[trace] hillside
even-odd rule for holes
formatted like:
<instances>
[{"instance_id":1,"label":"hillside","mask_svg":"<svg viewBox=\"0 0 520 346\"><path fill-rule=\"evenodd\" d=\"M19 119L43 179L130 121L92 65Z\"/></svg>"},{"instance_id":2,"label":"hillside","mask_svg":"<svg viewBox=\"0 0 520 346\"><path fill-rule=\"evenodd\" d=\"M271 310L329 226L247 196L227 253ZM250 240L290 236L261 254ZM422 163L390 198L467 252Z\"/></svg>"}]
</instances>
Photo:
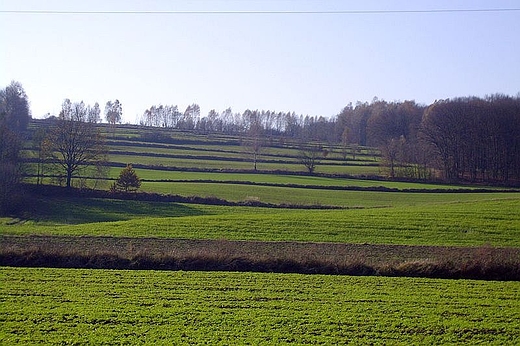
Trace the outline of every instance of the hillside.
<instances>
[{"instance_id":1,"label":"hillside","mask_svg":"<svg viewBox=\"0 0 520 346\"><path fill-rule=\"evenodd\" d=\"M374 149L364 148L344 161L338 147L321 143L323 154L312 175L300 161L298 144L281 138L271 138L256 158L257 170L253 169L250 152L240 137L210 135L184 131L123 125L117 126L97 125L107 138L107 160L103 176L92 177L92 171L84 170L72 180L74 189L59 188L60 180L51 161L45 161L46 167L37 187L35 175L26 177L26 190L32 199L16 217L1 219L3 263L32 265L39 259L46 265L85 266L95 260L96 266L112 266L111 255L129 267L132 258L144 256L151 267L176 268L178 260L199 257L197 268L209 266L250 270L260 267L281 270L308 272L308 265L317 266L314 272L348 273L351 265L358 263L371 268L361 272L382 275L397 273L404 275L487 277L495 274L504 279L518 277L518 244L520 224L517 213L520 195L516 190L481 186L395 181L385 179L380 172L380 158ZM142 180L141 190L136 193L111 193L107 189L125 165L131 163ZM156 257L152 238L169 240L173 250L179 241L188 241L188 250ZM250 243L252 248L244 253L230 245L209 251L207 240ZM115 246L121 238L136 238L139 250L128 253ZM38 164L32 140L27 140L24 150L28 168ZM38 237L44 236L47 244L76 243L80 237L91 237L89 242L80 246L43 247ZM358 244L379 247L375 264L357 248ZM102 260L108 250L97 242L98 238L115 245L108 258ZM46 121L33 121L30 128L33 134L47 126ZM309 244L298 250L286 251L283 244ZM335 244L343 244L347 247L330 258L322 252L334 253ZM262 252L263 244L272 243L270 255ZM272 263L281 263L286 261L291 264L271 267ZM315 247L319 243L330 244L321 249ZM237 261L243 261L243 266L232 266Z\"/></svg>"}]
</instances>

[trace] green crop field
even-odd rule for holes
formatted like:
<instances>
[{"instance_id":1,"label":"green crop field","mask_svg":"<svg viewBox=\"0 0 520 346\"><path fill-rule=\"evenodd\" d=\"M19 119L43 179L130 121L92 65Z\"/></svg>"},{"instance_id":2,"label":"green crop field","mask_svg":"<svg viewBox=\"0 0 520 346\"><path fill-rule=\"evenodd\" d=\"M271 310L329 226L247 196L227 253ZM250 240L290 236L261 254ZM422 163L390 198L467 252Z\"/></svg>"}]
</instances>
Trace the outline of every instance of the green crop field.
<instances>
[{"instance_id":1,"label":"green crop field","mask_svg":"<svg viewBox=\"0 0 520 346\"><path fill-rule=\"evenodd\" d=\"M52 344L264 344L404 344L471 344L518 345L520 341L520 283L486 281L308 275L243 273L93 270L9 268L0 268L1 327L0 340L1 345Z\"/></svg>"},{"instance_id":2,"label":"green crop field","mask_svg":"<svg viewBox=\"0 0 520 346\"><path fill-rule=\"evenodd\" d=\"M104 200L55 200L49 202L49 207L42 206L41 219L18 222L14 222L10 219L0 219L0 230L2 234L36 234L80 236L85 235L109 236L153 237L200 239L261 240L388 244L475 246L487 245L520 247L520 198L512 193L501 197L491 194L482 200L483 194L465 194L467 200L458 202L422 204L389 208L379 208L336 210L294 210L239 207L226 207L191 205L167 203L128 202ZM49 212L54 218L45 218ZM448 194L454 198L458 194ZM49 208L55 208L53 213Z\"/></svg>"}]
</instances>

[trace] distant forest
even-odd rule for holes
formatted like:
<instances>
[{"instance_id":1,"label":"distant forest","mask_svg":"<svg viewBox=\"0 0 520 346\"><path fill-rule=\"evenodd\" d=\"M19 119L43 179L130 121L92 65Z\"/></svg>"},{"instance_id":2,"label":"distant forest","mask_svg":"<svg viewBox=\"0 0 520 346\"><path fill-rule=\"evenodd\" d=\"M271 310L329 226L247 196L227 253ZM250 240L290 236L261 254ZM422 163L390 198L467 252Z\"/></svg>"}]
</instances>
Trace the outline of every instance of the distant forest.
<instances>
[{"instance_id":1,"label":"distant forest","mask_svg":"<svg viewBox=\"0 0 520 346\"><path fill-rule=\"evenodd\" d=\"M337 116L330 118L297 115L293 112L280 112L261 110L247 110L242 113L235 113L229 108L222 112L211 110L207 116L201 116L198 104L189 105L183 113L176 106L160 105L151 107L144 112L139 125L189 130L198 132L260 137L266 139L278 137L299 141L300 143L321 142L342 146L346 150L356 150L356 146L367 146L380 148L389 177L396 178L428 179L439 178L452 182L464 180L475 182L502 183L518 183L520 179L520 93L515 97L498 94L483 98L475 97L464 97L437 101L428 106L418 104L414 101L388 102L376 98L370 103L349 104Z\"/></svg>"}]
</instances>

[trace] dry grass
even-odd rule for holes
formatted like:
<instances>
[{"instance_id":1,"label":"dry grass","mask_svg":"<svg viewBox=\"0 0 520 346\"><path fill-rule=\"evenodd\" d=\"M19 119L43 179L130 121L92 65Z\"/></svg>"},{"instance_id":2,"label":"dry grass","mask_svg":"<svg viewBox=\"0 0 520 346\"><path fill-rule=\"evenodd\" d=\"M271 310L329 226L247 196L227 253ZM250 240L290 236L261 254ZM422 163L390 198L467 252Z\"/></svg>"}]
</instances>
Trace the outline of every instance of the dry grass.
<instances>
[{"instance_id":1,"label":"dry grass","mask_svg":"<svg viewBox=\"0 0 520 346\"><path fill-rule=\"evenodd\" d=\"M84 268L186 270L242 271L320 274L402 276L441 278L463 278L497 280L520 280L520 249L513 248L475 247L450 247L317 243L229 241L223 240L193 240L148 238L144 239L101 237L9 236L1 236L0 265L9 266Z\"/></svg>"}]
</instances>

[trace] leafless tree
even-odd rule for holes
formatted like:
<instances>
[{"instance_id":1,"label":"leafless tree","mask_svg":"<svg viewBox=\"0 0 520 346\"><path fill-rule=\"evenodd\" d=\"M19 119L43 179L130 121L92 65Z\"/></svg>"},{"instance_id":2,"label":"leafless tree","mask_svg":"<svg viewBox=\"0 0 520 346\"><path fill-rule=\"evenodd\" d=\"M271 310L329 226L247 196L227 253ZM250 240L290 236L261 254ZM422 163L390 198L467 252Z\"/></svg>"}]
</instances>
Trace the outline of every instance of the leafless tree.
<instances>
[{"instance_id":1,"label":"leafless tree","mask_svg":"<svg viewBox=\"0 0 520 346\"><path fill-rule=\"evenodd\" d=\"M250 129L242 143L245 148L247 153L252 157L254 167L254 171L257 171L257 163L263 147L264 145L264 138L263 129L261 125L258 121L253 121L250 125Z\"/></svg>"},{"instance_id":2,"label":"leafless tree","mask_svg":"<svg viewBox=\"0 0 520 346\"><path fill-rule=\"evenodd\" d=\"M106 160L106 151L104 143L104 139L99 130L94 124L87 121L87 109L82 102L73 104L67 99L62 106L62 110L49 135L49 140L54 158L60 168L64 171L66 180L66 186L71 187L73 177L86 168L90 166L95 166Z\"/></svg>"},{"instance_id":3,"label":"leafless tree","mask_svg":"<svg viewBox=\"0 0 520 346\"><path fill-rule=\"evenodd\" d=\"M323 156L323 149L320 144L310 143L300 144L299 155L299 159L300 163L304 165L310 174L314 173L317 165L320 163Z\"/></svg>"}]
</instances>

